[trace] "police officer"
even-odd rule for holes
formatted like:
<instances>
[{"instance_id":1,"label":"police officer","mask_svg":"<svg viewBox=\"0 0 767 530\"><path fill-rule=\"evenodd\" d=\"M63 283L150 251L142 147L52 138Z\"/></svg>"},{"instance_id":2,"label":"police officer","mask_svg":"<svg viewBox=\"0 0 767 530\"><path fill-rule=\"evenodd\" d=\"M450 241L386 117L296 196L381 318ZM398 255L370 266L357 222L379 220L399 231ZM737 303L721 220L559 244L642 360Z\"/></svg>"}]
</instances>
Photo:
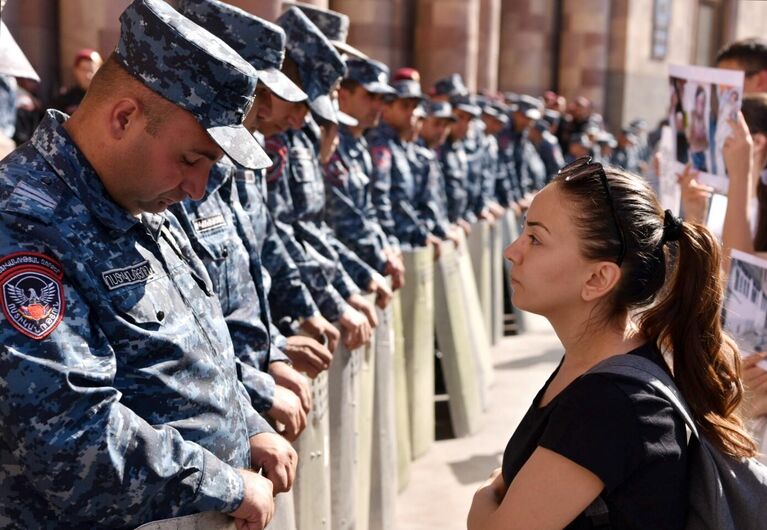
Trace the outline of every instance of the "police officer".
<instances>
[{"instance_id":1,"label":"police officer","mask_svg":"<svg viewBox=\"0 0 767 530\"><path fill-rule=\"evenodd\" d=\"M311 408L311 392L306 379L293 369L289 357L280 349L287 343L279 333L272 333L265 278L267 274L262 267L258 243L249 219L239 203L234 177L237 167L228 159L223 159L215 165L202 201L188 199L172 207L206 267L222 306L233 341L241 375L257 411L265 412L285 426L285 437L294 441L306 425L306 416ZM284 32L276 26L216 0L182 1L179 6L182 13L219 36L255 68L263 66L260 57L272 50L269 44L284 42ZM256 69L260 76L267 79L274 90L285 98L301 102L307 95L278 70L271 77L263 69ZM258 116L269 112L269 107L262 108L262 102L271 100L263 98L257 100L244 122L246 126L254 128Z\"/></svg>"},{"instance_id":2,"label":"police officer","mask_svg":"<svg viewBox=\"0 0 767 530\"><path fill-rule=\"evenodd\" d=\"M511 133L514 164L523 194L528 195L542 189L546 181L546 168L538 153L528 137L529 131L534 122L542 118L541 104L538 99L525 94L520 95L512 114Z\"/></svg>"},{"instance_id":3,"label":"police officer","mask_svg":"<svg viewBox=\"0 0 767 530\"><path fill-rule=\"evenodd\" d=\"M502 163L498 141L498 136L509 122L508 111L503 104L492 100L488 97L482 97L477 100L482 110L481 118L485 128L483 138L484 166L483 187L482 191L485 203L495 219L499 219L503 216L505 209L510 206L512 200L510 191L511 185L510 166Z\"/></svg>"},{"instance_id":4,"label":"police officer","mask_svg":"<svg viewBox=\"0 0 767 530\"><path fill-rule=\"evenodd\" d=\"M564 157L556 136L550 132L550 125L548 121L541 119L536 121L528 131L528 137L536 149L546 169L547 182L551 179L564 164Z\"/></svg>"},{"instance_id":5,"label":"police officer","mask_svg":"<svg viewBox=\"0 0 767 530\"><path fill-rule=\"evenodd\" d=\"M360 294L359 288L340 264L339 247L323 219L324 197L325 193L316 144L303 129L293 129L284 133L271 136L266 139L266 149L275 164L267 173L269 206L280 230L286 245L295 252L294 258L319 307L328 320L337 321L345 331L346 344L351 350L367 342L371 339L371 325L377 322L374 309ZM329 93L344 72L345 66L341 58L325 37L298 8L292 7L283 13L277 22L286 31L288 56L283 67L287 75L307 92L309 107L326 121L335 123L336 115ZM372 269L368 268L370 275L364 283L373 284Z\"/></svg>"},{"instance_id":6,"label":"police officer","mask_svg":"<svg viewBox=\"0 0 767 530\"><path fill-rule=\"evenodd\" d=\"M401 79L391 83L395 91L394 98L384 104L381 123L367 133L374 169L373 175L374 199L384 230L391 236L397 239L404 250L429 245L433 247L438 256L440 240L431 234L425 222L420 217L415 205L417 188L408 153L409 135L412 130L415 110L423 99L420 83L414 79ZM385 197L391 202L391 219L386 219L389 214L386 210ZM385 66L379 63L376 69L383 73Z\"/></svg>"},{"instance_id":7,"label":"police officer","mask_svg":"<svg viewBox=\"0 0 767 530\"><path fill-rule=\"evenodd\" d=\"M339 110L357 120L356 126L340 126L339 131L339 146L329 162L323 166L326 183L326 218L339 238L381 274L392 276L392 285L398 289L404 282L404 267L397 249L380 225L372 200L372 184L373 164L363 132L379 124L385 98L395 92L388 84L388 71L379 69L380 63L368 59L350 58L346 61L347 73L339 88ZM379 76L379 72L387 77Z\"/></svg>"},{"instance_id":8,"label":"police officer","mask_svg":"<svg viewBox=\"0 0 767 530\"><path fill-rule=\"evenodd\" d=\"M462 228L467 235L471 232L470 221L474 220L471 215L468 220L465 216L468 209L468 158L463 143L468 132L473 115L469 111L453 109L453 113L456 119L450 128L447 139L441 146L439 152L439 158L445 180L445 189L448 201L448 219ZM454 73L447 77L439 80L434 85L432 98L434 101L449 102L453 98L469 94L459 73Z\"/></svg>"},{"instance_id":9,"label":"police officer","mask_svg":"<svg viewBox=\"0 0 767 530\"><path fill-rule=\"evenodd\" d=\"M175 218L162 210L187 196L202 197L211 167L225 152L241 165L257 168L269 163L241 122L252 103L257 78L254 70L225 44L159 0L136 0L124 11L118 47L93 79L88 95L72 117L50 110L30 141L0 163L0 184L3 188L0 263L4 280L0 301L3 306L1 350L3 426L0 520L6 528L130 528L147 521L207 511L228 513L254 528L263 528L272 516L272 492L289 488L295 469L295 453L282 438L270 432L237 379L232 343L210 280ZM263 469L268 479L246 469Z\"/></svg>"}]
</instances>

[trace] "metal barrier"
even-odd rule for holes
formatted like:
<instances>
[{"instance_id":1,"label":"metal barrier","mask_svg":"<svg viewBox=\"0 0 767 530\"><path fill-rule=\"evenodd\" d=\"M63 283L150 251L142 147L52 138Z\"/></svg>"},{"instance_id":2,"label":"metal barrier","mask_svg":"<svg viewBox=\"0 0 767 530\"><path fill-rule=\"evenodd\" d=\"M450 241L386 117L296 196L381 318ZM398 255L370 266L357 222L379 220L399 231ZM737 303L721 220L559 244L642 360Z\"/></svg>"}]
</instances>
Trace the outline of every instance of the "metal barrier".
<instances>
[{"instance_id":1,"label":"metal barrier","mask_svg":"<svg viewBox=\"0 0 767 530\"><path fill-rule=\"evenodd\" d=\"M474 277L474 271L466 242L462 241L458 249L459 263L461 278L461 290L463 297L464 317L468 323L468 333L471 346L470 350L477 370L477 386L480 397L480 403L483 410L489 405L489 389L493 381L493 368L491 356L491 348L488 336L486 320L484 319L481 304ZM486 257L489 253L486 249L483 253Z\"/></svg>"},{"instance_id":2,"label":"metal barrier","mask_svg":"<svg viewBox=\"0 0 767 530\"><path fill-rule=\"evenodd\" d=\"M294 446L298 454L298 467L293 488L296 526L298 530L331 530L331 486L329 422L328 372L322 372L311 382L313 403L313 409L309 414L306 428L295 442Z\"/></svg>"},{"instance_id":3,"label":"metal barrier","mask_svg":"<svg viewBox=\"0 0 767 530\"><path fill-rule=\"evenodd\" d=\"M409 422L412 457L417 458L423 455L433 443L435 430L434 389L434 252L431 246L404 252L403 255L406 271L405 285L401 293L406 376L407 380L407 395L409 402Z\"/></svg>"},{"instance_id":4,"label":"metal barrier","mask_svg":"<svg viewBox=\"0 0 767 530\"><path fill-rule=\"evenodd\" d=\"M476 287L487 334L488 344L492 339L492 314L491 257L490 238L491 226L485 221L480 221L472 225L472 230L467 239L468 248Z\"/></svg>"},{"instance_id":5,"label":"metal barrier","mask_svg":"<svg viewBox=\"0 0 767 530\"><path fill-rule=\"evenodd\" d=\"M459 437L471 434L477 429L481 411L479 389L477 382L479 370L472 355L468 315L462 291L462 283L466 283L467 279L461 272L459 254L452 245L443 245L441 256L435 267L434 293L436 334L442 356L441 361L449 398L448 402L454 433ZM467 278L473 285L473 277ZM465 241L461 245L465 250Z\"/></svg>"},{"instance_id":6,"label":"metal barrier","mask_svg":"<svg viewBox=\"0 0 767 530\"><path fill-rule=\"evenodd\" d=\"M391 304L393 320L394 336L394 364L396 435L397 443L397 467L398 491L403 491L409 482L412 455L408 387L406 367L404 337L402 318L401 291L395 291Z\"/></svg>"},{"instance_id":7,"label":"metal barrier","mask_svg":"<svg viewBox=\"0 0 767 530\"><path fill-rule=\"evenodd\" d=\"M360 491L358 482L359 442L359 429L361 397L361 371L363 362L364 348L349 351L340 341L333 358L328 375L330 459L330 480L333 486L331 494L331 529L336 530L356 530L357 502Z\"/></svg>"},{"instance_id":8,"label":"metal barrier","mask_svg":"<svg viewBox=\"0 0 767 530\"><path fill-rule=\"evenodd\" d=\"M520 226L517 218L513 211L508 210L505 217L502 219L503 223L502 230L502 246L504 249L520 236ZM514 308L513 312L516 320L516 324L518 332L524 331L525 327L525 322L524 313ZM504 273L507 277L510 272L511 263L507 260L503 260Z\"/></svg>"},{"instance_id":9,"label":"metal barrier","mask_svg":"<svg viewBox=\"0 0 767 530\"><path fill-rule=\"evenodd\" d=\"M271 521L266 528L268 530L297 530L296 519L296 507L294 503L294 489L290 491L276 495L274 499L275 509L273 517Z\"/></svg>"},{"instance_id":10,"label":"metal barrier","mask_svg":"<svg viewBox=\"0 0 767 530\"><path fill-rule=\"evenodd\" d=\"M196 514L150 522L137 527L136 530L236 530L234 519L225 514L214 512L206 512L204 513Z\"/></svg>"},{"instance_id":11,"label":"metal barrier","mask_svg":"<svg viewBox=\"0 0 767 530\"><path fill-rule=\"evenodd\" d=\"M395 404L394 358L395 352L393 310L391 304L385 309L377 308L379 323L376 333L375 344L375 391L373 415L372 464L371 470L369 530L387 530L395 527L396 496L398 491Z\"/></svg>"}]
</instances>

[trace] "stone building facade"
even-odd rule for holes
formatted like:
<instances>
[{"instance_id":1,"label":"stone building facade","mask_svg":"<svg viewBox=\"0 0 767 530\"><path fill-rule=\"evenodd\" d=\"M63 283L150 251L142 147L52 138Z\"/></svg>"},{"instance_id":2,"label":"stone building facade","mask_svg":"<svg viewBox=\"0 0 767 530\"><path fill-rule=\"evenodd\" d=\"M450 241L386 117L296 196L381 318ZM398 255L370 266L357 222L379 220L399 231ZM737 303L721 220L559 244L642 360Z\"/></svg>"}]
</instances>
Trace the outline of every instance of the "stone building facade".
<instances>
[{"instance_id":1,"label":"stone building facade","mask_svg":"<svg viewBox=\"0 0 767 530\"><path fill-rule=\"evenodd\" d=\"M322 7L328 7L348 14L352 20L349 42L394 68L410 65L420 70L425 86L453 71L461 72L471 89L510 90L537 95L550 88L568 97L584 95L590 98L613 128L641 115L653 123L664 115L667 96L666 78L668 63L709 65L718 47L733 39L767 34L767 2L743 0L304 0ZM118 16L130 0L10 0L2 16L45 81L43 94L50 94L56 87L71 81L70 66L76 51L89 46L107 55L117 41ZM272 21L281 12L282 0L231 0L232 4Z\"/></svg>"}]
</instances>

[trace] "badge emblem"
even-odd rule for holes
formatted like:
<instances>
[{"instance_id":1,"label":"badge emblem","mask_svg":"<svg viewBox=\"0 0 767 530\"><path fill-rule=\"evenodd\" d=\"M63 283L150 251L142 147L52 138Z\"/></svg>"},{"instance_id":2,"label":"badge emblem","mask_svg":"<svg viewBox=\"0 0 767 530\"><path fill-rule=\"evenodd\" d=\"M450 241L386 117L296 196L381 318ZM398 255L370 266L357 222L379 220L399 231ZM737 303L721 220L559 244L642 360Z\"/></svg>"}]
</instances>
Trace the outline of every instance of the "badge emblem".
<instances>
[{"instance_id":1,"label":"badge emblem","mask_svg":"<svg viewBox=\"0 0 767 530\"><path fill-rule=\"evenodd\" d=\"M58 262L42 254L32 253L16 253L0 259L0 304L7 320L18 331L35 340L41 340L50 334L59 324L64 316L65 304L62 282L63 272Z\"/></svg>"}]
</instances>

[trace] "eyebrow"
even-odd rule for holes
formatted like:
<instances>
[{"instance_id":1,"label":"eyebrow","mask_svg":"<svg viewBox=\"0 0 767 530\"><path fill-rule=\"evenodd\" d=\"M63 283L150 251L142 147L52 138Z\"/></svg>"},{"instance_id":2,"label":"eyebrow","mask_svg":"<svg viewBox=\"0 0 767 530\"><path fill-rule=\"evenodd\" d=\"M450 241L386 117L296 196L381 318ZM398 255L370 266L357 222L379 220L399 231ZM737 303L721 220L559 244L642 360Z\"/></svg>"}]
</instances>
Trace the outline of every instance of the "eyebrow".
<instances>
[{"instance_id":1,"label":"eyebrow","mask_svg":"<svg viewBox=\"0 0 767 530\"><path fill-rule=\"evenodd\" d=\"M193 152L200 155L205 157L211 161L213 162L217 162L219 158L219 156L208 151L199 149L193 149L192 152Z\"/></svg>"},{"instance_id":2,"label":"eyebrow","mask_svg":"<svg viewBox=\"0 0 767 530\"><path fill-rule=\"evenodd\" d=\"M530 221L526 219L526 224L529 226L534 227L538 226L542 228L551 235L551 232L543 223L534 221Z\"/></svg>"}]
</instances>

